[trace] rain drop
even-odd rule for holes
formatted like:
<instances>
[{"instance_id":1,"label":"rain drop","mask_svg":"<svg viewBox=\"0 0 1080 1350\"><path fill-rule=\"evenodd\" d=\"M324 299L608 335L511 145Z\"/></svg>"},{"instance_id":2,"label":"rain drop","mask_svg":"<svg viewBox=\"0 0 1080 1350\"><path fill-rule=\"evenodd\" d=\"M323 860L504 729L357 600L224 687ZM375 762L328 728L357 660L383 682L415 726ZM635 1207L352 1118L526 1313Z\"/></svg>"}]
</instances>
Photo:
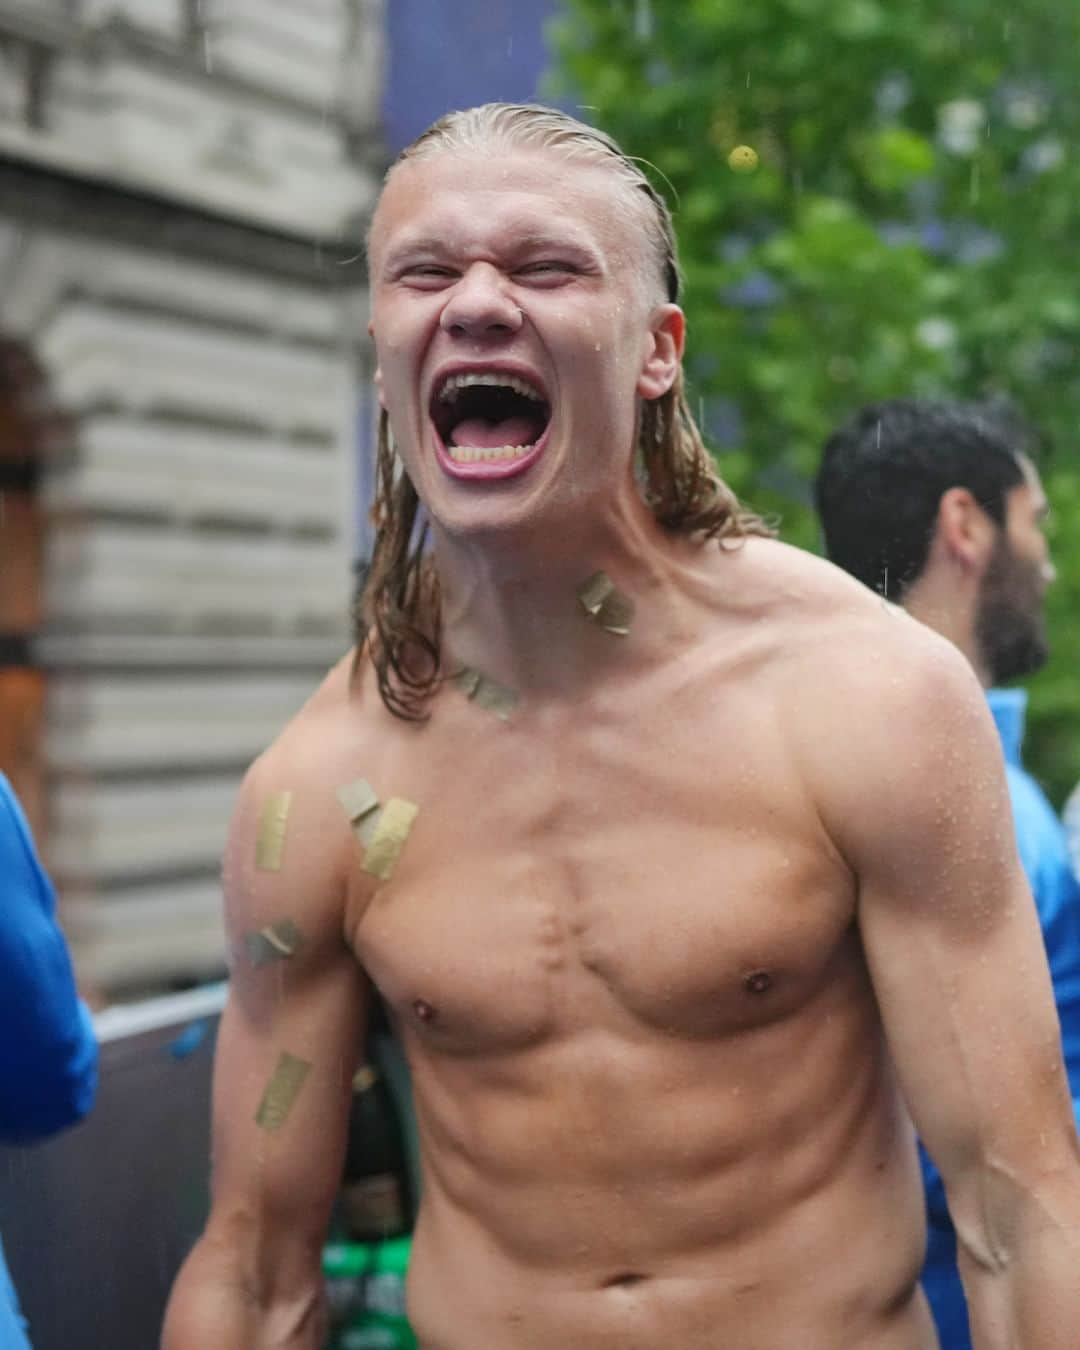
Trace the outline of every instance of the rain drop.
<instances>
[{"instance_id":1,"label":"rain drop","mask_svg":"<svg viewBox=\"0 0 1080 1350\"><path fill-rule=\"evenodd\" d=\"M651 0L636 0L634 23L635 37L642 42L650 41L653 35L653 17Z\"/></svg>"}]
</instances>

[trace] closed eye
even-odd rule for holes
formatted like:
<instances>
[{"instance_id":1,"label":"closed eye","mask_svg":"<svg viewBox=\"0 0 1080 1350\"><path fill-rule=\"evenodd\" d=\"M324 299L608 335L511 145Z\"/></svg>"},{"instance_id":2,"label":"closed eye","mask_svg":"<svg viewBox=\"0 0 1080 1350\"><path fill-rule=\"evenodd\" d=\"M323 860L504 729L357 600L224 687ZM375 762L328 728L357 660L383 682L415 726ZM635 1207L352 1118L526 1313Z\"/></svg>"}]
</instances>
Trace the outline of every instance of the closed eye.
<instances>
[{"instance_id":1,"label":"closed eye","mask_svg":"<svg viewBox=\"0 0 1080 1350\"><path fill-rule=\"evenodd\" d=\"M544 259L521 266L516 269L516 275L528 282L547 284L557 283L580 274L581 268L572 262L555 259Z\"/></svg>"},{"instance_id":2,"label":"closed eye","mask_svg":"<svg viewBox=\"0 0 1080 1350\"><path fill-rule=\"evenodd\" d=\"M434 288L456 278L457 274L453 269L442 265L431 263L409 265L398 273L397 279L406 283L420 286L424 288Z\"/></svg>"}]
</instances>

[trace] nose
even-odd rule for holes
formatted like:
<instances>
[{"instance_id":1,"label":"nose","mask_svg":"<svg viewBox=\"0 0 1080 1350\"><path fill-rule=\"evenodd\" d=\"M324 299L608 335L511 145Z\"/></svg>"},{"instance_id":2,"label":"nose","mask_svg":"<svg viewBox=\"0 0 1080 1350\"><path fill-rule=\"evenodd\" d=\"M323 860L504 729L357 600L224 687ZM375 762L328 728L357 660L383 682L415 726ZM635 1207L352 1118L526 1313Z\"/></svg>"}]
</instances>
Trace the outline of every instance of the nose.
<instances>
[{"instance_id":1,"label":"nose","mask_svg":"<svg viewBox=\"0 0 1080 1350\"><path fill-rule=\"evenodd\" d=\"M477 338L511 335L519 330L523 321L523 313L507 292L501 273L489 263L477 262L466 271L449 292L440 319L440 328L454 336Z\"/></svg>"},{"instance_id":2,"label":"nose","mask_svg":"<svg viewBox=\"0 0 1080 1350\"><path fill-rule=\"evenodd\" d=\"M1056 581L1058 575L1056 566L1048 555L1044 560L1041 567L1041 572L1044 583L1048 586L1052 584Z\"/></svg>"}]
</instances>

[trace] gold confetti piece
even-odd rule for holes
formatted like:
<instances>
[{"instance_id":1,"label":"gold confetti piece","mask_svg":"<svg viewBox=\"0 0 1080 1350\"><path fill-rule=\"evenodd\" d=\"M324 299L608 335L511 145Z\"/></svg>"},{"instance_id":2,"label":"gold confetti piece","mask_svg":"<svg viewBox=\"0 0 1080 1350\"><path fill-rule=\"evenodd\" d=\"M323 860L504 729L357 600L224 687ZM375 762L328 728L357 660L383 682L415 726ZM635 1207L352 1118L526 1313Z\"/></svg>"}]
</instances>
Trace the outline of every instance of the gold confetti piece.
<instances>
[{"instance_id":1,"label":"gold confetti piece","mask_svg":"<svg viewBox=\"0 0 1080 1350\"><path fill-rule=\"evenodd\" d=\"M355 1073L352 1080L352 1088L354 1092L361 1093L368 1091L378 1079L378 1072L371 1064L365 1063Z\"/></svg>"},{"instance_id":2,"label":"gold confetti piece","mask_svg":"<svg viewBox=\"0 0 1080 1350\"><path fill-rule=\"evenodd\" d=\"M255 1116L256 1124L274 1134L281 1129L291 1111L311 1067L309 1063L287 1052L282 1052Z\"/></svg>"},{"instance_id":3,"label":"gold confetti piece","mask_svg":"<svg viewBox=\"0 0 1080 1350\"><path fill-rule=\"evenodd\" d=\"M618 636L628 636L634 612L634 604L630 598L617 591L613 591L603 604L596 620L605 631Z\"/></svg>"},{"instance_id":4,"label":"gold confetti piece","mask_svg":"<svg viewBox=\"0 0 1080 1350\"><path fill-rule=\"evenodd\" d=\"M730 168L737 173L747 174L755 171L759 163L759 157L757 153L751 146L741 145L734 148L728 157L728 163Z\"/></svg>"},{"instance_id":5,"label":"gold confetti piece","mask_svg":"<svg viewBox=\"0 0 1080 1350\"><path fill-rule=\"evenodd\" d=\"M515 691L483 676L471 698L473 702L505 721L510 719L519 701L519 696Z\"/></svg>"},{"instance_id":6,"label":"gold confetti piece","mask_svg":"<svg viewBox=\"0 0 1080 1350\"><path fill-rule=\"evenodd\" d=\"M377 828L380 812L379 799L366 779L357 779L351 783L338 788L336 794L350 822L354 835L363 847L368 847Z\"/></svg>"},{"instance_id":7,"label":"gold confetti piece","mask_svg":"<svg viewBox=\"0 0 1080 1350\"><path fill-rule=\"evenodd\" d=\"M262 870L275 871L280 870L285 842L287 821L292 798L292 791L283 791L270 794L266 799L261 810L256 848L256 866Z\"/></svg>"},{"instance_id":8,"label":"gold confetti piece","mask_svg":"<svg viewBox=\"0 0 1080 1350\"><path fill-rule=\"evenodd\" d=\"M605 572L599 571L587 579L578 589L578 598L588 616L599 626L611 634L623 637L628 636L634 612L633 601L615 588L614 584Z\"/></svg>"},{"instance_id":9,"label":"gold confetti piece","mask_svg":"<svg viewBox=\"0 0 1080 1350\"><path fill-rule=\"evenodd\" d=\"M352 826L353 834L362 847L368 849L377 831L382 814L382 810L378 807L375 811L354 822Z\"/></svg>"},{"instance_id":10,"label":"gold confetti piece","mask_svg":"<svg viewBox=\"0 0 1080 1350\"><path fill-rule=\"evenodd\" d=\"M578 589L578 597L587 614L594 618L598 615L605 601L615 589L613 583L604 571L598 571L589 577Z\"/></svg>"},{"instance_id":11,"label":"gold confetti piece","mask_svg":"<svg viewBox=\"0 0 1080 1350\"><path fill-rule=\"evenodd\" d=\"M464 667L452 677L455 685L466 698L472 699L478 688L482 679L480 672L472 668Z\"/></svg>"},{"instance_id":12,"label":"gold confetti piece","mask_svg":"<svg viewBox=\"0 0 1080 1350\"><path fill-rule=\"evenodd\" d=\"M285 919L272 926L246 936L245 944L251 965L256 968L273 961L289 958L295 954L303 944L303 936L295 924L289 919Z\"/></svg>"},{"instance_id":13,"label":"gold confetti piece","mask_svg":"<svg viewBox=\"0 0 1080 1350\"><path fill-rule=\"evenodd\" d=\"M479 671L465 667L453 676L453 681L458 689L469 699L484 709L491 712L502 720L509 720L519 701L519 696L515 691L485 676Z\"/></svg>"},{"instance_id":14,"label":"gold confetti piece","mask_svg":"<svg viewBox=\"0 0 1080 1350\"><path fill-rule=\"evenodd\" d=\"M378 808L379 800L372 787L366 779L361 778L336 789L336 795L350 822L355 822Z\"/></svg>"},{"instance_id":15,"label":"gold confetti piece","mask_svg":"<svg viewBox=\"0 0 1080 1350\"><path fill-rule=\"evenodd\" d=\"M404 799L391 798L380 813L377 826L366 851L362 866L364 871L384 881L390 879L418 812L418 806Z\"/></svg>"}]
</instances>

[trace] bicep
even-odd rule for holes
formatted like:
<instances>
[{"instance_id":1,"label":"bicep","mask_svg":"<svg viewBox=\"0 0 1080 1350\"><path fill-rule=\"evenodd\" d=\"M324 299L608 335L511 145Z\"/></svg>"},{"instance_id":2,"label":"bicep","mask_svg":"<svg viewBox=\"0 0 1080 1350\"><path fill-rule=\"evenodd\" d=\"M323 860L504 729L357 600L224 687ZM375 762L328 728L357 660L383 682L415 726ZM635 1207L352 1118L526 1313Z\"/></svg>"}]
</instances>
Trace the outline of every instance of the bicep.
<instances>
[{"instance_id":1,"label":"bicep","mask_svg":"<svg viewBox=\"0 0 1080 1350\"><path fill-rule=\"evenodd\" d=\"M320 1242L340 1179L351 1081L364 1032L365 1008L356 964L347 958L325 963L299 980L287 981L280 972L266 972L265 984L278 986L264 996L233 990L223 1015L215 1064L213 1123L214 1206L216 1218L241 1213L258 1222L260 1241Z\"/></svg>"},{"instance_id":2,"label":"bicep","mask_svg":"<svg viewBox=\"0 0 1080 1350\"><path fill-rule=\"evenodd\" d=\"M921 906L910 908L894 886L882 890L871 880L861 886L860 923L869 968L890 1049L915 1124L950 1186L960 1173L991 1158L1030 1162L1068 1117L1069 1104L1056 1011L1036 913L1023 876L1017 867L1004 870L991 883L973 877L971 890L960 894L944 878L926 892Z\"/></svg>"},{"instance_id":3,"label":"bicep","mask_svg":"<svg viewBox=\"0 0 1080 1350\"><path fill-rule=\"evenodd\" d=\"M943 1173L951 1194L970 1170L1002 1165L1017 1173L1071 1146L1071 1111L1052 990L1036 909L1019 861L999 744L983 696L966 674L945 663L919 701L908 728L893 724L867 747L868 778L860 800L851 800L844 830L859 889L858 915L867 961L893 1058L917 1127Z\"/></svg>"},{"instance_id":4,"label":"bicep","mask_svg":"<svg viewBox=\"0 0 1080 1350\"><path fill-rule=\"evenodd\" d=\"M366 983L344 936L344 883L329 860L335 852L326 834L324 806L315 795L294 794L283 857L272 870L259 866L259 815L274 783L246 786L230 836L225 869L227 930L231 969L230 994L222 1020L214 1071L212 1229L239 1223L245 1234L241 1245L275 1265L283 1252L309 1261L320 1245L341 1173L351 1080L366 1030Z\"/></svg>"}]
</instances>

